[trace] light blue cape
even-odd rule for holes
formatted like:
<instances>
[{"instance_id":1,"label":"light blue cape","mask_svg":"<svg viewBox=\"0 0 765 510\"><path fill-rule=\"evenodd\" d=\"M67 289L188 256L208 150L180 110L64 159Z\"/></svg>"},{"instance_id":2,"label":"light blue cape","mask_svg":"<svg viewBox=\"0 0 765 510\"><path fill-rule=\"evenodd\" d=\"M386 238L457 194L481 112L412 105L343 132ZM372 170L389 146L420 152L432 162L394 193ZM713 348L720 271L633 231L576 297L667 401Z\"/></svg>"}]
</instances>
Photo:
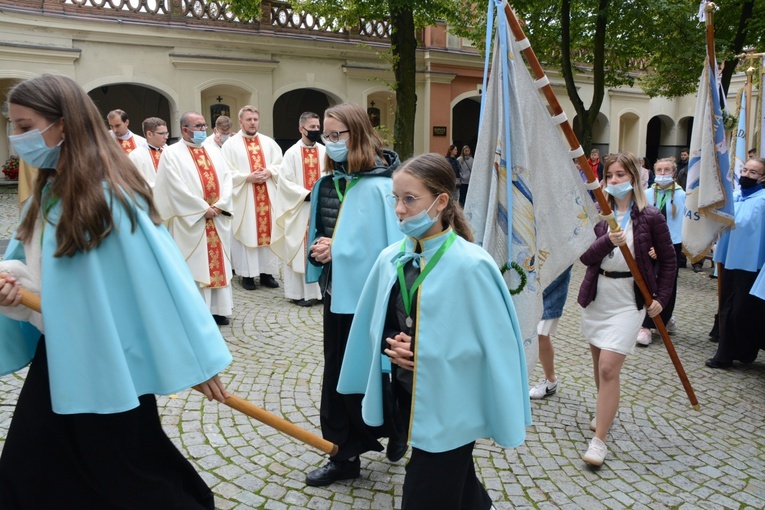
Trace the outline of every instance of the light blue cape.
<instances>
[{"instance_id":1,"label":"light blue cape","mask_svg":"<svg viewBox=\"0 0 765 510\"><path fill-rule=\"evenodd\" d=\"M42 243L42 311L45 333L53 410L60 414L91 413L107 414L126 411L139 406L138 397L145 394L171 394L205 381L222 371L233 359L177 247L164 226L155 226L143 209L138 208L136 229L132 233L129 216L117 200L113 198L112 211L116 227L98 247L72 256L53 257L56 247L55 225L61 213L60 202L51 210ZM0 374L4 375L20 369L31 361L40 333L33 326L0 316ZM5 259L25 260L23 245L15 240L9 244Z\"/></svg>"},{"instance_id":2,"label":"light blue cape","mask_svg":"<svg viewBox=\"0 0 765 510\"><path fill-rule=\"evenodd\" d=\"M485 250L458 237L423 282L418 293L415 341L415 368L409 442L412 446L430 452L447 451L488 436L504 447L516 447L525 440L525 427L531 424L527 370L522 340L513 303L495 262ZM338 391L345 394L363 394L362 415L367 425L378 426L383 423L381 373L389 369L390 361L381 354L382 335L392 287L397 278L396 265L391 261L401 248L399 242L385 249L378 258L365 284L351 329L339 380ZM443 234L424 240L424 264L428 262L447 236ZM406 239L406 251L413 252L414 244L410 237Z\"/></svg>"},{"instance_id":3,"label":"light blue cape","mask_svg":"<svg viewBox=\"0 0 765 510\"><path fill-rule=\"evenodd\" d=\"M732 270L736 269L755 272L762 268L765 263L765 189L761 189L746 197L737 192L734 196L735 228L723 234L720 238L716 247L713 260L722 263L726 269Z\"/></svg>"},{"instance_id":4,"label":"light blue cape","mask_svg":"<svg viewBox=\"0 0 765 510\"><path fill-rule=\"evenodd\" d=\"M666 190L667 195L666 204L666 218L673 245L682 243L682 227L685 210L685 203L686 195L680 186L675 183L674 199L674 205L676 209L676 213L674 218L672 214L673 205L670 201L669 189ZM654 198L655 188L652 186L645 190L645 194L649 205L654 205ZM658 202L656 206L658 209Z\"/></svg>"},{"instance_id":5,"label":"light blue cape","mask_svg":"<svg viewBox=\"0 0 765 510\"><path fill-rule=\"evenodd\" d=\"M377 255L386 247L396 241L400 241L403 236L398 226L399 221L395 214L394 208L386 203L385 196L392 193L392 178L380 176L366 176L362 175L352 189L345 194L334 231L331 252L332 257L331 288L332 295L331 312L338 314L354 314L362 288ZM309 228L308 246L312 245L317 238L316 221L319 197L319 188L325 179L332 179L332 176L325 176L315 184L311 196L311 218ZM313 283L318 281L323 268L306 262L306 283Z\"/></svg>"}]
</instances>

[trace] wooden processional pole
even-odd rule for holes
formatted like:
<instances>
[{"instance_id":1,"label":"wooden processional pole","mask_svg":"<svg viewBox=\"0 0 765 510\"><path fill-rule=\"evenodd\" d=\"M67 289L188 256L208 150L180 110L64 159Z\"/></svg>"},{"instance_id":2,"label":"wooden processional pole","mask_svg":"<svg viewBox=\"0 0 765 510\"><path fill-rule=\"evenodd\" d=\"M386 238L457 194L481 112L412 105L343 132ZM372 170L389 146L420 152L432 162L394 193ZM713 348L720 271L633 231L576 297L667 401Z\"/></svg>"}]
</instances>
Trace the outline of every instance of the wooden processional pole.
<instances>
[{"instance_id":1,"label":"wooden processional pole","mask_svg":"<svg viewBox=\"0 0 765 510\"><path fill-rule=\"evenodd\" d=\"M518 20L510 6L506 3L505 12L514 36L532 70L537 81L545 84L540 88L552 110L553 118L558 121L571 150L572 155L576 158L587 179L586 186L588 190L593 191L601 210L601 217L607 221L611 231L615 232L621 230L598 181L589 164L582 148L558 101L540 64ZM657 315L653 319L691 404L696 411L700 409L697 399L661 317ZM624 245L619 247L626 261L647 307L654 301L645 283L628 246Z\"/></svg>"}]
</instances>

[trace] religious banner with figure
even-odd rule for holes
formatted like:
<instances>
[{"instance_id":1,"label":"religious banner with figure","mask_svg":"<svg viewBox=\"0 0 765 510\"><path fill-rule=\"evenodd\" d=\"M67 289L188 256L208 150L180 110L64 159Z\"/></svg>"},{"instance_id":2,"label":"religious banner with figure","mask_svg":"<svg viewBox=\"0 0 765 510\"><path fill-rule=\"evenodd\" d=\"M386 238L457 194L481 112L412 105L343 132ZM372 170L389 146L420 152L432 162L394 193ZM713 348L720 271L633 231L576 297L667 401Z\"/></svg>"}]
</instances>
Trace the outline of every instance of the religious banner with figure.
<instances>
[{"instance_id":1,"label":"religious banner with figure","mask_svg":"<svg viewBox=\"0 0 765 510\"><path fill-rule=\"evenodd\" d=\"M691 141L686 192L686 209L683 224L683 250L694 263L704 258L721 233L732 227L734 222L734 215L732 195L732 184L729 172L730 166L730 157L725 136L717 71L717 63L712 46L712 51L708 51L699 85Z\"/></svg>"},{"instance_id":2,"label":"religious banner with figure","mask_svg":"<svg viewBox=\"0 0 765 510\"><path fill-rule=\"evenodd\" d=\"M521 56L518 46L509 29L504 11L497 12L497 34L494 40L494 57L488 82L484 87L481 122L470 185L465 206L465 211L476 241L490 253L500 267L513 299L519 320L530 374L538 357L537 326L542 314L542 291L586 250L595 239L592 218L597 214L554 119L550 115ZM495 22L490 5L489 24Z\"/></svg>"}]
</instances>

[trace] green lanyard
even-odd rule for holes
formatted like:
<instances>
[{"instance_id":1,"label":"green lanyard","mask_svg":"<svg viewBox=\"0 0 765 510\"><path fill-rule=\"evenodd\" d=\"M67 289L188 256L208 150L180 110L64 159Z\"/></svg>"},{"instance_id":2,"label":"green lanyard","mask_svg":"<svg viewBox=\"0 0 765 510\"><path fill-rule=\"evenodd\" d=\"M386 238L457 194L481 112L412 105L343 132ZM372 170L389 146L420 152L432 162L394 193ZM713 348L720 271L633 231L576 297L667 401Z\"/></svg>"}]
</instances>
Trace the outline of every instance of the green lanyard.
<instances>
[{"instance_id":1,"label":"green lanyard","mask_svg":"<svg viewBox=\"0 0 765 510\"><path fill-rule=\"evenodd\" d=\"M417 289L425 278L434 267L440 259L453 243L457 237L453 229L444 242L434 255L432 259L423 269L414 282L411 288L407 289L403 264L399 261L397 265L398 279L405 311L407 315L406 322L407 328L412 326L411 312L412 298ZM404 252L406 239L403 239L400 252Z\"/></svg>"},{"instance_id":2,"label":"green lanyard","mask_svg":"<svg viewBox=\"0 0 765 510\"><path fill-rule=\"evenodd\" d=\"M344 197L350 190L358 181L359 177L357 176L348 181L346 186L345 193L341 192L339 184L339 180L334 180L334 185L340 202L343 203Z\"/></svg>"},{"instance_id":3,"label":"green lanyard","mask_svg":"<svg viewBox=\"0 0 765 510\"><path fill-rule=\"evenodd\" d=\"M42 197L45 201L43 208L42 228L40 242L42 247L44 235L48 218L50 212L59 200L50 190L51 184L49 181L45 185L42 191Z\"/></svg>"}]
</instances>

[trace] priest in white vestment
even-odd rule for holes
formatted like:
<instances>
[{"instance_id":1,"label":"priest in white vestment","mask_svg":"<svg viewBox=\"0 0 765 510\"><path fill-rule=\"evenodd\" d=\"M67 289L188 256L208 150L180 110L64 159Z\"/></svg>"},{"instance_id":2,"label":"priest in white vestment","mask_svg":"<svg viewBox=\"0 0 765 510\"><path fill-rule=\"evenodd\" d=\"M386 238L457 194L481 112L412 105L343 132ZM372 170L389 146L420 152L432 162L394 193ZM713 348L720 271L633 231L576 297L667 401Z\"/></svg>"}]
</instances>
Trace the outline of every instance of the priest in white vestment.
<instances>
[{"instance_id":1,"label":"priest in white vestment","mask_svg":"<svg viewBox=\"0 0 765 510\"><path fill-rule=\"evenodd\" d=\"M321 135L320 116L312 112L305 112L300 116L299 129L302 138L286 151L278 175L275 197L273 201L274 228L272 233L271 248L284 263L283 274L285 297L299 306L311 306L322 297L319 283L305 283L306 253L306 243L307 231L310 218L310 193L314 185L320 178L324 169L325 147L318 142Z\"/></svg>"},{"instance_id":2,"label":"priest in white vestment","mask_svg":"<svg viewBox=\"0 0 765 510\"><path fill-rule=\"evenodd\" d=\"M166 146L169 133L167 125L165 121L156 117L149 117L143 121L142 127L147 143L147 147L138 147L127 155L151 187L154 187L160 158L162 151Z\"/></svg>"},{"instance_id":3,"label":"priest in white vestment","mask_svg":"<svg viewBox=\"0 0 765 510\"><path fill-rule=\"evenodd\" d=\"M160 160L154 192L155 203L158 210L187 263L205 301L218 324L223 325L230 323L227 317L233 311L233 298L230 284L232 275L230 256L232 197L231 177L227 166L220 153L206 150L202 145L206 135L206 124L203 116L190 111L182 116L181 121L183 139L165 149Z\"/></svg>"},{"instance_id":4,"label":"priest in white vestment","mask_svg":"<svg viewBox=\"0 0 765 510\"><path fill-rule=\"evenodd\" d=\"M233 223L232 260L235 273L242 276L242 285L247 291L256 289L254 277L259 275L261 285L271 288L280 286L273 276L278 274L278 259L270 248L273 223L272 201L276 188L277 170L282 161L282 151L278 144L271 138L258 132L259 124L259 113L256 107L246 105L239 112L240 131L226 141L221 150L232 176L234 209Z\"/></svg>"},{"instance_id":5,"label":"priest in white vestment","mask_svg":"<svg viewBox=\"0 0 765 510\"><path fill-rule=\"evenodd\" d=\"M216 119L212 135L208 136L203 144L203 146L209 150L221 151L223 145L234 133L231 132L232 125L230 117L222 115Z\"/></svg>"},{"instance_id":6,"label":"priest in white vestment","mask_svg":"<svg viewBox=\"0 0 765 510\"><path fill-rule=\"evenodd\" d=\"M108 113L107 117L110 133L120 145L127 156L138 147L147 146L147 140L143 137L135 134L128 129L129 123L129 119L127 113L122 110L118 109Z\"/></svg>"}]
</instances>

